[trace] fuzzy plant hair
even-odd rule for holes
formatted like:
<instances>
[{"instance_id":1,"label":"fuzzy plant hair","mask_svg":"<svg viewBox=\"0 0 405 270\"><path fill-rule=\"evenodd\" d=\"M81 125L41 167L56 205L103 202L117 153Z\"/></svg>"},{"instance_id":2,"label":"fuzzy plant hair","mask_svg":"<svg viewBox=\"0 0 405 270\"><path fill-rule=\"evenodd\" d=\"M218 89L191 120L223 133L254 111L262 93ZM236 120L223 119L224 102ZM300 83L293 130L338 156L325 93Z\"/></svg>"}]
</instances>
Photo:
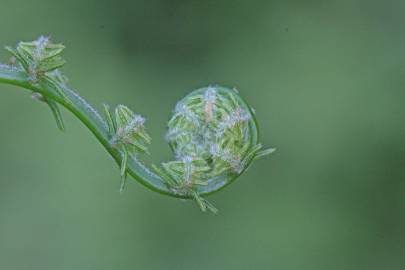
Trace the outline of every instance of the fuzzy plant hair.
<instances>
[{"instance_id":1,"label":"fuzzy plant hair","mask_svg":"<svg viewBox=\"0 0 405 270\"><path fill-rule=\"evenodd\" d=\"M253 160L266 156L274 152L273 148L264 149L258 138L258 126L254 111L239 94L237 90L219 86L209 86L194 90L178 102L168 123L165 138L174 154L173 160L158 165L146 163L144 155L149 154L148 147L151 141L145 126L145 118L135 113L123 104L112 108L105 104L101 114L79 95L67 85L67 79L60 69L66 62L61 56L64 49L63 44L53 44L49 38L43 36L32 42L19 42L16 47L5 47L12 56L7 64L0 64L0 83L18 86L30 90L34 99L41 101L49 106L59 128L64 131L64 125L59 107L61 105L74 114L95 136L120 166L121 182L120 191L124 189L128 174L142 184L156 192L178 198L195 200L202 211L209 210L215 214L218 210L204 198L208 195L217 192L231 183L250 167Z\"/></svg>"}]
</instances>

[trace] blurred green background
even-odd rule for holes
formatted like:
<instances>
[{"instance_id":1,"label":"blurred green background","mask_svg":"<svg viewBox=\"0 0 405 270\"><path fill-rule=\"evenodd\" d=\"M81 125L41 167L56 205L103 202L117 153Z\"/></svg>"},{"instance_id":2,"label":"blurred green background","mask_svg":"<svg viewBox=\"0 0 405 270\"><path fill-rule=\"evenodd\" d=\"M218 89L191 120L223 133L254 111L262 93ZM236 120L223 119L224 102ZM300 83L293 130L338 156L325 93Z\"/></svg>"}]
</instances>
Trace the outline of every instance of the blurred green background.
<instances>
[{"instance_id":1,"label":"blurred green background","mask_svg":"<svg viewBox=\"0 0 405 270\"><path fill-rule=\"evenodd\" d=\"M258 162L236 182L209 199L221 210L218 216L201 213L194 204L159 195L132 181L123 194L119 193L119 170L103 148L82 124L64 110L67 133L59 133L47 107L31 100L28 92L0 84L0 270L51 269L205 269L405 269L405 1L237 1L133 0L129 1L75 0L64 1L0 0L0 45L13 45L20 40L31 40L44 33L68 46L65 55L68 63L64 69L73 87L99 108L102 102L113 104L124 103L148 118L147 124L154 141L151 148L155 162L168 160L171 154L163 138L165 124L176 101L193 89L215 83L238 88L258 113L263 144L279 148L272 157ZM1 49L0 56L5 61L8 55Z\"/></svg>"}]
</instances>

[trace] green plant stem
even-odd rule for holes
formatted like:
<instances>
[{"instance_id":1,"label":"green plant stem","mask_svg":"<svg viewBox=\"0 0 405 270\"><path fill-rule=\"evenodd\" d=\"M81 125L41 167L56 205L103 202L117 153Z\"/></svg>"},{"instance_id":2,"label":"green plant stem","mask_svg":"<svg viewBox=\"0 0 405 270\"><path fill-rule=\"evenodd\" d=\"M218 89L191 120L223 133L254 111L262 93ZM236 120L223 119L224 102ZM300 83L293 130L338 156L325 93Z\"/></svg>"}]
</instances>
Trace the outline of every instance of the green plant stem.
<instances>
[{"instance_id":1,"label":"green plant stem","mask_svg":"<svg viewBox=\"0 0 405 270\"><path fill-rule=\"evenodd\" d=\"M63 106L74 114L96 137L118 164L121 165L122 154L110 145L108 135L108 126L97 110L92 107L89 103L73 90L62 84L60 86L66 100L57 93L52 85L48 83L32 83L27 75L24 71L17 70L4 65L0 65L0 83L17 86L39 93L49 99L53 100ZM139 182L152 190L169 196L188 199L193 199L192 195L181 194L168 188L163 180L149 169L146 165L142 163L135 157L131 155L128 156L127 173ZM222 179L216 179L213 183L206 186L199 187L196 191L202 196L214 193L220 190L235 180L242 172L237 175L227 176ZM257 132L253 137L253 142L256 143L258 138ZM256 126L251 130L257 130L256 120L251 122ZM246 103L246 109L250 110ZM245 104L242 99L242 104Z\"/></svg>"}]
</instances>

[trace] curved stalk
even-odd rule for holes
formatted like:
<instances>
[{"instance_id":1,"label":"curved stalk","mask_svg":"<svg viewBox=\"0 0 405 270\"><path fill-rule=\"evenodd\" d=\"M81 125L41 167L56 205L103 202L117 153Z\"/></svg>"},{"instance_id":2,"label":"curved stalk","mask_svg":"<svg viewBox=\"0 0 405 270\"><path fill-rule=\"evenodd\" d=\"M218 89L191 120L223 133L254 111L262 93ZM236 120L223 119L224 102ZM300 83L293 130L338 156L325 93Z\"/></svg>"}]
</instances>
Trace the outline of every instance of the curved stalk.
<instances>
[{"instance_id":1,"label":"curved stalk","mask_svg":"<svg viewBox=\"0 0 405 270\"><path fill-rule=\"evenodd\" d=\"M55 93L55 91L50 84L33 85L25 72L13 69L7 66L2 65L0 68L0 83L18 86L39 93L44 96L57 102L71 112L95 135L98 140L110 154L118 164L121 164L121 156L119 152L109 145L107 125L97 110L93 107L83 98L73 90L64 85L62 90L70 102L68 102ZM184 197L169 190L160 177L159 177L137 160L134 156L130 156L128 160L127 167L128 173L142 184L155 191L164 194L176 197Z\"/></svg>"},{"instance_id":2,"label":"curved stalk","mask_svg":"<svg viewBox=\"0 0 405 270\"><path fill-rule=\"evenodd\" d=\"M231 183L249 168L253 160L271 154L275 149L263 149L258 139L258 125L253 110L240 96L236 90L219 86L202 88L193 91L177 103L174 113L169 121L166 139L175 155L175 160L164 163L160 166L148 165L139 159L139 154L148 153L147 146L151 140L145 129L143 117L134 113L126 106L118 105L112 113L109 106L104 105L104 117L83 98L66 84L66 78L59 70L65 62L61 56L64 46L60 44L53 44L47 37L41 37L34 42L20 42L16 48L5 47L13 56L13 65L0 65L0 83L17 86L32 91L36 98L48 104L57 122L59 128L63 130L64 126L58 106L61 105L74 114L94 135L121 168L121 189L124 189L127 173L145 186L152 190L169 196L195 200L203 211L209 210L216 214L216 208L202 197L217 192Z\"/></svg>"},{"instance_id":3,"label":"curved stalk","mask_svg":"<svg viewBox=\"0 0 405 270\"><path fill-rule=\"evenodd\" d=\"M61 89L68 100L61 98L49 83L33 84L30 80L29 76L23 71L11 68L5 65L0 65L0 83L12 85L36 92L48 98L57 102L75 115L95 136L117 163L119 166L122 161L122 156L119 151L115 149L110 145L108 137L108 127L106 122L95 108L90 105L86 100L73 90L69 88L65 85L61 85ZM192 199L192 195L178 193L173 190L169 189L165 182L147 166L139 161L133 154L128 157L127 168L128 174L145 186L156 192L174 197ZM216 192L228 185L236 179L238 175L223 178L214 185L203 186L197 187L198 194L202 196L211 194ZM253 143L257 143L258 134L255 134ZM258 130L256 125L252 130Z\"/></svg>"}]
</instances>

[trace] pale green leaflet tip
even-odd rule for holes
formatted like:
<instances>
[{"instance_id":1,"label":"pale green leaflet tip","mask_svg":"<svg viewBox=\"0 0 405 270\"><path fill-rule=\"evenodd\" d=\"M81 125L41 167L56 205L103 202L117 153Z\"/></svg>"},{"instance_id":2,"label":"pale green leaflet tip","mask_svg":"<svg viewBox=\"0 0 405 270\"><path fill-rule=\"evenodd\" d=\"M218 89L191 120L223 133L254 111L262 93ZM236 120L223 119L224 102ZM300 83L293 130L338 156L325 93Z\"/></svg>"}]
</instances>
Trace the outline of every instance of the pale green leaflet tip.
<instances>
[{"instance_id":1,"label":"pale green leaflet tip","mask_svg":"<svg viewBox=\"0 0 405 270\"><path fill-rule=\"evenodd\" d=\"M276 148L269 148L262 150L256 153L255 158L258 158L256 159L260 158L265 157L269 155L270 155L276 151Z\"/></svg>"}]
</instances>

